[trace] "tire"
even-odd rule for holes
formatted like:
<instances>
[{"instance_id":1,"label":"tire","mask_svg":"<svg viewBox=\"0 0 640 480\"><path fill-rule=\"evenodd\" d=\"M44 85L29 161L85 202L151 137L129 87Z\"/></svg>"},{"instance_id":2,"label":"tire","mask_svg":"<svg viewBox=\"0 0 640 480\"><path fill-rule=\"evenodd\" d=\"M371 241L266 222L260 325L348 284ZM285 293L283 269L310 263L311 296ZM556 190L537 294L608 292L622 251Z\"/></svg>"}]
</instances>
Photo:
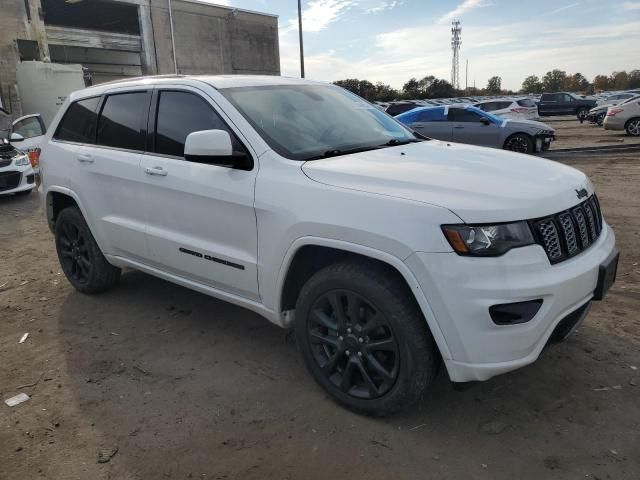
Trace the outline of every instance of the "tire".
<instances>
[{"instance_id":1,"label":"tire","mask_svg":"<svg viewBox=\"0 0 640 480\"><path fill-rule=\"evenodd\" d=\"M596 121L595 123L599 126L603 126L604 118L605 120L606 113L603 112L596 117Z\"/></svg>"},{"instance_id":2,"label":"tire","mask_svg":"<svg viewBox=\"0 0 640 480\"><path fill-rule=\"evenodd\" d=\"M346 261L327 266L312 276L302 289L296 305L296 338L307 368L323 389L338 403L357 413L373 416L386 416L412 405L420 399L435 377L440 360L439 354L424 318L415 300L399 276L391 275L386 268L361 261Z\"/></svg>"},{"instance_id":3,"label":"tire","mask_svg":"<svg viewBox=\"0 0 640 480\"><path fill-rule=\"evenodd\" d=\"M631 118L625 125L625 130L628 135L633 136L640 136L640 118Z\"/></svg>"},{"instance_id":4,"label":"tire","mask_svg":"<svg viewBox=\"0 0 640 480\"><path fill-rule=\"evenodd\" d=\"M582 123L586 118L589 112L589 109L585 107L581 107L577 109L576 114L577 119Z\"/></svg>"},{"instance_id":5,"label":"tire","mask_svg":"<svg viewBox=\"0 0 640 480\"><path fill-rule=\"evenodd\" d=\"M518 152L521 153L528 154L532 153L534 148L533 139L529 135L522 133L515 133L510 136L506 139L502 149Z\"/></svg>"},{"instance_id":6,"label":"tire","mask_svg":"<svg viewBox=\"0 0 640 480\"><path fill-rule=\"evenodd\" d=\"M55 243L60 264L65 275L75 289L86 294L96 294L107 290L117 283L120 277L121 270L109 264L99 248L85 220L77 207L68 207L60 212L55 223Z\"/></svg>"},{"instance_id":7,"label":"tire","mask_svg":"<svg viewBox=\"0 0 640 480\"><path fill-rule=\"evenodd\" d=\"M28 190L17 192L14 194L17 196L27 196L32 193L33 189L33 188Z\"/></svg>"}]
</instances>

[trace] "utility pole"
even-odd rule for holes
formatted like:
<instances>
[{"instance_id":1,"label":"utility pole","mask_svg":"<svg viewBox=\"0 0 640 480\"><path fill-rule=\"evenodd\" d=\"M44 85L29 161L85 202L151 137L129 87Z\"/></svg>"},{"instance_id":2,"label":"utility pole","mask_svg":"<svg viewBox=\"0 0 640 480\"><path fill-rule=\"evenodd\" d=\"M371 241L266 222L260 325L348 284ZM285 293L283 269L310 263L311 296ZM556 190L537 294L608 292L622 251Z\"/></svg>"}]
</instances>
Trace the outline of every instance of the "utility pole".
<instances>
[{"instance_id":1,"label":"utility pole","mask_svg":"<svg viewBox=\"0 0 640 480\"><path fill-rule=\"evenodd\" d=\"M170 26L170 32L172 49L174 69L174 74L178 74L177 60L176 55L175 43L174 32L174 28L172 12L171 0L168 0L168 10Z\"/></svg>"},{"instance_id":2,"label":"utility pole","mask_svg":"<svg viewBox=\"0 0 640 480\"><path fill-rule=\"evenodd\" d=\"M302 28L302 15L301 0L298 0L298 12L299 34L300 60L300 64L301 78L305 78L304 61L303 37Z\"/></svg>"},{"instance_id":3,"label":"utility pole","mask_svg":"<svg viewBox=\"0 0 640 480\"><path fill-rule=\"evenodd\" d=\"M468 69L469 63L467 58L466 60L466 64L465 81L465 90L469 89L468 88Z\"/></svg>"},{"instance_id":4,"label":"utility pole","mask_svg":"<svg viewBox=\"0 0 640 480\"><path fill-rule=\"evenodd\" d=\"M452 22L451 34L452 32L451 45L453 52L452 62L451 81L452 85L455 89L459 89L459 51L461 44L461 29L459 19Z\"/></svg>"}]
</instances>

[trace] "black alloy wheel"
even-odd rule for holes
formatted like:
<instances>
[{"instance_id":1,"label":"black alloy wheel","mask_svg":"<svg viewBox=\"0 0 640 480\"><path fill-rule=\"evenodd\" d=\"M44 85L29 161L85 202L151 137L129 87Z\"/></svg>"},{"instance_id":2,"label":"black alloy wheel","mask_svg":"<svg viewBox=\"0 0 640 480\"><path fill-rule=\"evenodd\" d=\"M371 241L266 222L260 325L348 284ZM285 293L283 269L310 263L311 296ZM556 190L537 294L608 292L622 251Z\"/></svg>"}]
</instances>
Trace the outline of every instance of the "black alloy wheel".
<instances>
[{"instance_id":1,"label":"black alloy wheel","mask_svg":"<svg viewBox=\"0 0 640 480\"><path fill-rule=\"evenodd\" d=\"M505 142L504 149L516 152L523 153L527 154L533 152L533 143L531 139L527 135L523 134L514 134L509 137Z\"/></svg>"},{"instance_id":2,"label":"black alloy wheel","mask_svg":"<svg viewBox=\"0 0 640 480\"><path fill-rule=\"evenodd\" d=\"M75 282L79 284L86 284L91 276L92 264L89 254L87 240L78 226L71 223L64 223L61 227L58 239L59 245L60 259L63 269L71 278Z\"/></svg>"},{"instance_id":3,"label":"black alloy wheel","mask_svg":"<svg viewBox=\"0 0 640 480\"><path fill-rule=\"evenodd\" d=\"M384 395L395 385L400 366L399 346L391 325L385 315L368 300L352 291L346 290L332 290L320 296L312 306L307 327L313 357L327 379L337 388L347 395L361 399L373 399Z\"/></svg>"}]
</instances>

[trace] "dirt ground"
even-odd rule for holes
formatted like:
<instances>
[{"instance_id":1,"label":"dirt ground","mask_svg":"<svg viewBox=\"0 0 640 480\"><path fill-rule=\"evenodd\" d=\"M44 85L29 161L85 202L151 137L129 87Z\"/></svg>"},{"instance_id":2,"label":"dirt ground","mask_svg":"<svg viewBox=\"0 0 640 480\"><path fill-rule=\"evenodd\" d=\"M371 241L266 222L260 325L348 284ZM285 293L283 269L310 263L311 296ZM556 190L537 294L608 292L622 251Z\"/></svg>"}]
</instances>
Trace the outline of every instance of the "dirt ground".
<instances>
[{"instance_id":1,"label":"dirt ground","mask_svg":"<svg viewBox=\"0 0 640 480\"><path fill-rule=\"evenodd\" d=\"M574 115L570 117L543 117L539 120L556 129L556 141L552 142L551 150L560 149L582 147L602 147L608 145L640 145L640 137L633 137L629 136L623 131L618 131L604 130L604 128L585 122L581 125Z\"/></svg>"},{"instance_id":2,"label":"dirt ground","mask_svg":"<svg viewBox=\"0 0 640 480\"><path fill-rule=\"evenodd\" d=\"M120 287L99 296L85 296L74 291L61 274L50 235L39 211L38 196L0 198L0 389L2 400L24 391L32 399L12 408L0 402L0 479L300 479L635 479L640 478L640 157L636 155L583 158L567 162L589 174L597 188L605 216L615 230L621 258L618 280L605 301L596 304L582 328L565 342L548 348L534 365L461 390L455 389L442 372L428 397L413 409L388 419L372 419L355 415L335 405L308 376L289 334L250 312L134 271L125 272ZM26 331L30 335L23 344L17 343Z\"/></svg>"}]
</instances>

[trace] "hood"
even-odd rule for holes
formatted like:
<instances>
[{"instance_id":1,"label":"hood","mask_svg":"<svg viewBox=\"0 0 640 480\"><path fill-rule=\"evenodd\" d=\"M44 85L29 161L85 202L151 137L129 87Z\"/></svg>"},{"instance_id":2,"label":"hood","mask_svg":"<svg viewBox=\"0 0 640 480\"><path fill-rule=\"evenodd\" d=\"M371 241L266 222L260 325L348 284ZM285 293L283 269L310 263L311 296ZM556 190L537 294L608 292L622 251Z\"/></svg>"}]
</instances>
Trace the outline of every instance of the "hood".
<instances>
[{"instance_id":1,"label":"hood","mask_svg":"<svg viewBox=\"0 0 640 480\"><path fill-rule=\"evenodd\" d=\"M311 179L331 186L402 198L444 207L452 211L467 223L502 222L536 218L559 212L580 203L576 191L585 187L590 195L594 190L587 177L580 171L545 159L501 150L432 140L418 143L305 162L302 167L305 174Z\"/></svg>"},{"instance_id":2,"label":"hood","mask_svg":"<svg viewBox=\"0 0 640 480\"><path fill-rule=\"evenodd\" d=\"M555 129L546 124L538 121L528 120L518 120L508 119L507 121L509 126L516 126L522 128L526 128L532 130L543 130L548 131L555 132Z\"/></svg>"}]
</instances>

